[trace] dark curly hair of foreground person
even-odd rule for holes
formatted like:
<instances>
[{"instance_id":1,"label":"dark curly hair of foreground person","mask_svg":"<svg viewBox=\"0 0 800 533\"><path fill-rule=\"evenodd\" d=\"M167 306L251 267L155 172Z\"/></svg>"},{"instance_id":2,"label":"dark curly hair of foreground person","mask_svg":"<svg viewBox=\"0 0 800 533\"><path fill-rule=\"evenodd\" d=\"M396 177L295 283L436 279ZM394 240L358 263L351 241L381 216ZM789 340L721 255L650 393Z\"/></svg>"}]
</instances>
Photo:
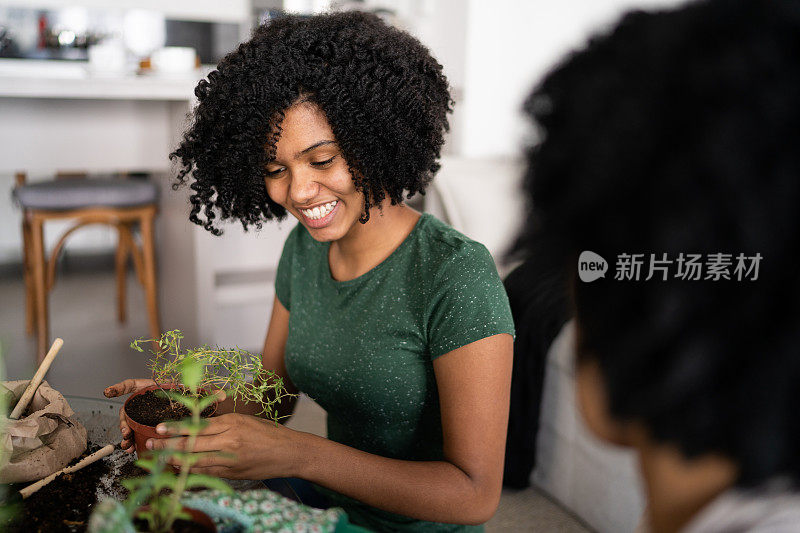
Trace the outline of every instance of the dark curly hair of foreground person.
<instances>
[{"instance_id":1,"label":"dark curly hair of foreground person","mask_svg":"<svg viewBox=\"0 0 800 533\"><path fill-rule=\"evenodd\" d=\"M552 71L530 96L524 108L539 129L540 141L529 149L525 187L533 203L522 247L563 259L573 292L579 333L579 360L599 363L614 419L642 421L657 442L676 444L688 458L718 452L738 463L740 486L754 485L776 476L800 482L800 115L800 2L793 0L716 0L696 3L674 12L629 13L609 35L596 37ZM680 253L725 253L763 256L757 280L694 281L675 279L675 263L666 282L658 274L647 282L649 253L675 260ZM596 252L610 263L606 277L586 284L577 278L577 258L584 249ZM646 253L640 281L614 280L618 254Z\"/></svg>"},{"instance_id":2,"label":"dark curly hair of foreground person","mask_svg":"<svg viewBox=\"0 0 800 533\"><path fill-rule=\"evenodd\" d=\"M177 149L169 156L181 162L177 185L191 180L191 221L218 235L222 232L215 224L216 219L238 218L246 229L287 213L267 196L264 183L266 165L274 156L284 110L301 99L316 103L326 115L356 185L366 198L361 222L369 219L369 208L389 197L393 205L416 193L422 193L437 170L452 101L442 67L415 38L384 23L378 16L358 11L309 17L285 16L255 29L252 38L227 56L194 90L199 101L193 123Z\"/></svg>"}]
</instances>

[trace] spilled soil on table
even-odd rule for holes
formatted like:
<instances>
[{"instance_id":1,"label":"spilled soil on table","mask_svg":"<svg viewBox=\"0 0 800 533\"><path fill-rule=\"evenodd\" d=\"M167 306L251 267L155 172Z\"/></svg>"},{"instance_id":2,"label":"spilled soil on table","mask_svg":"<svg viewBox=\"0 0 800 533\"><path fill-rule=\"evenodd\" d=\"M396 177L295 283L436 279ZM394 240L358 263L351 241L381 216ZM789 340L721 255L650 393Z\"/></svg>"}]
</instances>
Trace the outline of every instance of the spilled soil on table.
<instances>
[{"instance_id":1,"label":"spilled soil on table","mask_svg":"<svg viewBox=\"0 0 800 533\"><path fill-rule=\"evenodd\" d=\"M110 498L123 500L129 493L120 483L125 479L147 475L146 471L134 464L135 456L116 449L113 454L72 474L60 475L50 483L26 499L21 501L18 491L30 483L24 483L7 485L11 493L7 503L16 504L16 510L11 523L0 523L0 531L11 533L82 533L87 531L89 519L93 506L101 500ZM201 525L180 520L173 525L172 532L177 533L207 533L208 530ZM74 464L100 448L100 446L90 445L87 451L69 464ZM147 531L146 524L137 520L135 525L142 531Z\"/></svg>"},{"instance_id":2,"label":"spilled soil on table","mask_svg":"<svg viewBox=\"0 0 800 533\"><path fill-rule=\"evenodd\" d=\"M127 478L145 475L146 471L134 465L132 456L118 450L110 456L71 474L62 474L25 500L20 501L18 491L30 483L13 484L8 486L10 490L9 503L17 503L13 519L10 524L0 524L0 530L15 533L52 533L66 532L73 533L86 531L91 508L98 502L100 496L123 498L127 495L127 490L121 485L121 481ZM100 448L100 446L90 445L86 452L69 464L74 464Z\"/></svg>"}]
</instances>

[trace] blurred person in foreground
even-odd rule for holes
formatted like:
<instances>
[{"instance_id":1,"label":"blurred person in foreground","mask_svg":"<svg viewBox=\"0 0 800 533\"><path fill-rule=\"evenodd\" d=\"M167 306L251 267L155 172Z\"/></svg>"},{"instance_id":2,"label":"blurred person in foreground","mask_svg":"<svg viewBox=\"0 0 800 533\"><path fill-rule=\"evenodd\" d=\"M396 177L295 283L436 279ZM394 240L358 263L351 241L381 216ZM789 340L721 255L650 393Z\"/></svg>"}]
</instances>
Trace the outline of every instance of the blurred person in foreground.
<instances>
[{"instance_id":1,"label":"blurred person in foreground","mask_svg":"<svg viewBox=\"0 0 800 533\"><path fill-rule=\"evenodd\" d=\"M800 2L793 0L714 0L693 3L672 11L630 13L607 35L597 37L554 69L529 97L524 109L538 127L538 142L529 149L525 186L533 204L520 247L559 258L567 271L578 325L576 369L579 407L590 429L601 439L636 449L649 503L649 524L655 532L800 531L800 306ZM588 250L607 260L608 272L591 282L602 270L590 270Z\"/></svg>"}]
</instances>

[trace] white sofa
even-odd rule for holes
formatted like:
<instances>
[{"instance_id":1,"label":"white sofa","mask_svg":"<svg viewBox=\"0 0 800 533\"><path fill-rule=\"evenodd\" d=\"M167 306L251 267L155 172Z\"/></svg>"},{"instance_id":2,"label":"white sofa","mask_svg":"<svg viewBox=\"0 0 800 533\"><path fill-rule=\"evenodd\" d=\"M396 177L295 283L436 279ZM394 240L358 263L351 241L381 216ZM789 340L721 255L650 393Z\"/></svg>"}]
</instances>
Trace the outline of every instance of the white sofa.
<instances>
[{"instance_id":1,"label":"white sofa","mask_svg":"<svg viewBox=\"0 0 800 533\"><path fill-rule=\"evenodd\" d=\"M537 441L537 463L531 477L532 483L543 489L593 528L602 533L622 533L635 531L641 519L644 507L644 500L635 457L631 451L604 444L589 433L577 410L575 394L574 367L574 354L575 324L570 320L562 329L549 349L541 404L540 423Z\"/></svg>"}]
</instances>

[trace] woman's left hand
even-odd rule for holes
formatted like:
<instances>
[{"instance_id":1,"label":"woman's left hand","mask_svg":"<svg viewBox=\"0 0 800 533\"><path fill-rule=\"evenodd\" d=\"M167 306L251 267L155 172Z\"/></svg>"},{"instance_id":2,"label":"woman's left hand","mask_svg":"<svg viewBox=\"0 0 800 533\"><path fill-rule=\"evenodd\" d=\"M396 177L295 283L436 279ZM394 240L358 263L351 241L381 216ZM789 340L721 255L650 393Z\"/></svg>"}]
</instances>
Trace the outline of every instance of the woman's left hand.
<instances>
[{"instance_id":1,"label":"woman's left hand","mask_svg":"<svg viewBox=\"0 0 800 533\"><path fill-rule=\"evenodd\" d=\"M194 452L220 452L206 454L191 468L190 472L232 479L265 479L279 477L291 477L296 475L301 437L306 434L289 429L282 425L253 416L232 413L206 419L209 424L199 433L194 448ZM188 439L185 435L163 439L148 439L147 444L148 449L162 449L166 448L185 449ZM162 423L157 426L157 432L164 435L182 435L181 431Z\"/></svg>"}]
</instances>

